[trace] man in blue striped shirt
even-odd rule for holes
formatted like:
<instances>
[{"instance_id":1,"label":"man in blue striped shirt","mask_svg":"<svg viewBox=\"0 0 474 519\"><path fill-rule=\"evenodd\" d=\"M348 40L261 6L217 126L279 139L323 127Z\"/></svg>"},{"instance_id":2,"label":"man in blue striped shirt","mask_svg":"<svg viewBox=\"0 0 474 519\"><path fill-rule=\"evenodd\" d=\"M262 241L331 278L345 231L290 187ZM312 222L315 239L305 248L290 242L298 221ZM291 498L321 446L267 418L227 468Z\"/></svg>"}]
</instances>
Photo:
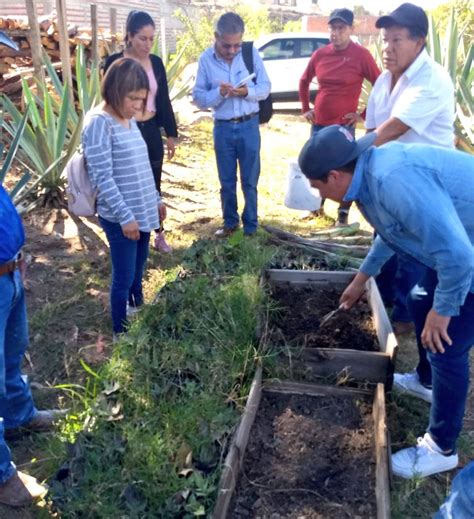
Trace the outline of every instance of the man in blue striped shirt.
<instances>
[{"instance_id":1,"label":"man in blue striped shirt","mask_svg":"<svg viewBox=\"0 0 474 519\"><path fill-rule=\"evenodd\" d=\"M236 188L238 162L245 203L242 218L244 234L251 235L255 233L258 224L257 201L257 187L260 171L260 157L259 106L258 101L266 99L270 92L271 85L257 50L252 47L255 77L255 81L250 79L241 83L249 74L241 52L244 22L237 14L230 12L221 16L217 23L214 46L206 50L200 57L196 81L193 91L194 102L201 109L211 108L215 122L213 131L215 152L220 184L224 227L216 232L216 236L229 236L239 227L239 219Z\"/></svg>"}]
</instances>

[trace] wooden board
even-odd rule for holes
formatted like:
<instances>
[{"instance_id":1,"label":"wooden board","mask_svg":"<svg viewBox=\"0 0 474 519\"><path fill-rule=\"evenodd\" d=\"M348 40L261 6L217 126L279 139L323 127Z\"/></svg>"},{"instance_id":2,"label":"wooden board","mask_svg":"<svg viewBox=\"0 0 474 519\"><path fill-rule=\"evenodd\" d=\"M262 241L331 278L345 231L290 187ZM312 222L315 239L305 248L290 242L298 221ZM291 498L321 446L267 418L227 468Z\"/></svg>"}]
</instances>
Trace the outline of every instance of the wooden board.
<instances>
[{"instance_id":1,"label":"wooden board","mask_svg":"<svg viewBox=\"0 0 474 519\"><path fill-rule=\"evenodd\" d=\"M346 376L351 379L364 380L376 383L380 382L385 383L390 376L392 368L390 358L386 353L380 352L373 352L344 349L314 348L292 348L282 352L282 355L287 357L290 369L300 373L305 373L318 377L328 377L332 375L339 374Z\"/></svg>"},{"instance_id":2,"label":"wooden board","mask_svg":"<svg viewBox=\"0 0 474 519\"><path fill-rule=\"evenodd\" d=\"M341 370L346 369L352 378L368 380L374 382L384 382L391 388L398 344L375 281L370 278L366 284L368 303L372 314L375 330L380 347L380 352L362 352L358 350L346 349L303 349L303 356L295 352L292 357L308 362L308 366L315 374L320 376L337 375ZM355 274L354 272L340 271L313 271L274 269L267 269L263 276L267 284L274 286L315 286L319 288L330 287L342 290L351 282ZM311 350L317 352L312 354ZM261 323L260 328L264 328Z\"/></svg>"},{"instance_id":3,"label":"wooden board","mask_svg":"<svg viewBox=\"0 0 474 519\"><path fill-rule=\"evenodd\" d=\"M227 517L229 507L239 475L242 461L246 449L251 428L255 419L260 401L261 395L262 370L259 366L256 371L251 387L244 412L238 427L235 433L225 460L219 484L218 493L212 517L214 519L223 519Z\"/></svg>"},{"instance_id":4,"label":"wooden board","mask_svg":"<svg viewBox=\"0 0 474 519\"><path fill-rule=\"evenodd\" d=\"M312 397L325 397L329 396L353 398L373 398L374 443L376 468L375 475L377 514L377 519L390 519L390 484L389 445L388 440L386 422L385 393L383 384L378 384L375 393L368 390L330 386L288 381L265 381L262 385L261 376L261 369L258 368L253 381L246 407L240 423L231 443L230 449L225 461L219 485L217 498L214 510L212 514L212 519L231 519L229 515L229 509L240 473L241 468L251 429L257 415L262 392L300 395Z\"/></svg>"}]
</instances>

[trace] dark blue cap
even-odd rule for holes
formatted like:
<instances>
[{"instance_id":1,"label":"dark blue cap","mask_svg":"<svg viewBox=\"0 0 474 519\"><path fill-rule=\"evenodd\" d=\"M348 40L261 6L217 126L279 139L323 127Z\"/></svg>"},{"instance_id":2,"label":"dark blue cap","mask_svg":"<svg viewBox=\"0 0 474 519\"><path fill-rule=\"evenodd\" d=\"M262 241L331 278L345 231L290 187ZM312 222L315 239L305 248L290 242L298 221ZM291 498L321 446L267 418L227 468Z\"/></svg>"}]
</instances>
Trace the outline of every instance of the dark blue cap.
<instances>
[{"instance_id":1,"label":"dark blue cap","mask_svg":"<svg viewBox=\"0 0 474 519\"><path fill-rule=\"evenodd\" d=\"M376 28L386 28L394 26L404 27L410 29L414 35L426 37L428 33L428 29L429 25L428 18L425 12L422 8L410 3L404 3L388 15L383 16L377 19L376 24Z\"/></svg>"},{"instance_id":2,"label":"dark blue cap","mask_svg":"<svg viewBox=\"0 0 474 519\"><path fill-rule=\"evenodd\" d=\"M353 25L354 15L352 11L348 9L344 8L340 8L332 11L329 16L328 24L329 24L335 21L340 21L347 25L351 26Z\"/></svg>"},{"instance_id":3,"label":"dark blue cap","mask_svg":"<svg viewBox=\"0 0 474 519\"><path fill-rule=\"evenodd\" d=\"M317 180L326 176L330 170L339 168L348 164L356 158L373 144L377 136L375 132L370 132L360 139L356 141L350 132L344 126L336 125L331 125L319 131L315 134L306 142L301 151L298 160L300 168L307 178Z\"/></svg>"}]
</instances>

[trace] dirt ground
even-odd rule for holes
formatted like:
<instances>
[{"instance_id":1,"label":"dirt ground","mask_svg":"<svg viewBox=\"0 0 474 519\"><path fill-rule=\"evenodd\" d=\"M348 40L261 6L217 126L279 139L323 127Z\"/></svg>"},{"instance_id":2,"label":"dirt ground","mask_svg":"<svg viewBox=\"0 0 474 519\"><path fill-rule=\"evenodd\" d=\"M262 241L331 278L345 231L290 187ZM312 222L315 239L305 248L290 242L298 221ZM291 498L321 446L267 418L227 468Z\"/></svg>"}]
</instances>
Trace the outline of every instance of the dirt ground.
<instances>
[{"instance_id":1,"label":"dirt ground","mask_svg":"<svg viewBox=\"0 0 474 519\"><path fill-rule=\"evenodd\" d=\"M102 232L94 219L73 219L64 211L38 210L24 219L27 236L25 249L29 263L26 287L30 328L30 349L25 365L38 407L54 406L63 407L71 403L66 399L67 390L57 385L83 382L87 375L81 362L93 369L101 365L112 351L110 321L108 307L108 288L110 271L107 248ZM168 240L176 253L166 256L151 251L145 285L147 301L151 301L157 286L166 282L163 271L179 265L182 252L196 239L210 237L221 224L219 190L212 149L211 124L200 129L200 136L183 127L180 147L173 163L166 163L163 181L164 195L169 207L169 215L166 225ZM284 208L283 201L288 161L294 160L307 136L308 126L292 116L276 115L267 127L262 128L262 173L259 186L259 202L262 221L300 234L309 234L316 223L301 220L304 214ZM20 469L46 480L53 475L51 466L58 466L57 453L47 449L41 437L32 436L10 443L14 460ZM472 383L464 429L464 450L461 454L462 464L474 455L474 391ZM28 510L14 511L0 506L0 519L55 517L53 513L42 503ZM416 349L413 336L402 341L398 368L410 369L414 367ZM287 430L297 422L297 412L291 410L281 426ZM327 203L327 212L336 215L336 204ZM406 439L398 435L394 450L401 447ZM356 511L354 516L370 517L371 511ZM361 219L356 210L351 210L351 221ZM320 517L335 517L341 511L335 506L331 514ZM307 418L304 412L298 420L314 420L311 411ZM199 139L200 146L190 147L191 139ZM302 496L297 494L293 501L301 501ZM334 302L327 310L336 307Z\"/></svg>"},{"instance_id":2,"label":"dirt ground","mask_svg":"<svg viewBox=\"0 0 474 519\"><path fill-rule=\"evenodd\" d=\"M310 397L279 395L263 395L246 452L241 476L237 488L233 511L229 515L236 519L248 518L259 519L332 519L361 518L368 519L376 517L375 492L375 458L372 415L370 405L355 399L343 397Z\"/></svg>"},{"instance_id":3,"label":"dirt ground","mask_svg":"<svg viewBox=\"0 0 474 519\"><path fill-rule=\"evenodd\" d=\"M272 298L277 305L278 310L275 314L270 325L271 333L270 341L275 344L285 343L290 346L301 346L311 348L345 348L363 351L380 351L372 320L369 306L365 302L346 312L339 312L321 327L320 323L322 317L338 307L339 303L340 291L335 289L322 289L314 287L275 287L272 292Z\"/></svg>"}]
</instances>

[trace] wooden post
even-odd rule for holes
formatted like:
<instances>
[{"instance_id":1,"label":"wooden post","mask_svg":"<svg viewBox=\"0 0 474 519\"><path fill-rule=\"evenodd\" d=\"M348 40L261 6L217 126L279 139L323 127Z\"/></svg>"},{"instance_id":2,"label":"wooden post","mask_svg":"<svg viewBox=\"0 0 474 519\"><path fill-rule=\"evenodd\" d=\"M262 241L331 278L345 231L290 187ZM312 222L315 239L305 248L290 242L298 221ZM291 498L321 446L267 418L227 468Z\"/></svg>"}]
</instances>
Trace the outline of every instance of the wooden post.
<instances>
[{"instance_id":1,"label":"wooden post","mask_svg":"<svg viewBox=\"0 0 474 519\"><path fill-rule=\"evenodd\" d=\"M62 66L62 71L63 83L69 92L71 102L74 103L73 87L71 65L70 50L67 26L67 14L65 0L56 0L56 6L58 22L59 43Z\"/></svg>"},{"instance_id":2,"label":"wooden post","mask_svg":"<svg viewBox=\"0 0 474 519\"><path fill-rule=\"evenodd\" d=\"M91 16L91 40L92 60L93 64L98 68L99 61L99 57L98 34L98 19L97 4L90 4Z\"/></svg>"},{"instance_id":3,"label":"wooden post","mask_svg":"<svg viewBox=\"0 0 474 519\"><path fill-rule=\"evenodd\" d=\"M110 8L110 21L111 43L111 51L112 53L116 52L117 42L117 9L115 8Z\"/></svg>"},{"instance_id":4,"label":"wooden post","mask_svg":"<svg viewBox=\"0 0 474 519\"><path fill-rule=\"evenodd\" d=\"M42 49L40 33L37 12L36 0L25 0L29 24L30 29L29 32L29 40L34 72L34 76L38 84L44 85L45 80L44 72L42 66L42 57L41 53Z\"/></svg>"},{"instance_id":5,"label":"wooden post","mask_svg":"<svg viewBox=\"0 0 474 519\"><path fill-rule=\"evenodd\" d=\"M161 16L160 23L161 47L162 47L162 59L165 66L167 65L168 59L168 55L166 45L166 29L165 18Z\"/></svg>"}]
</instances>

